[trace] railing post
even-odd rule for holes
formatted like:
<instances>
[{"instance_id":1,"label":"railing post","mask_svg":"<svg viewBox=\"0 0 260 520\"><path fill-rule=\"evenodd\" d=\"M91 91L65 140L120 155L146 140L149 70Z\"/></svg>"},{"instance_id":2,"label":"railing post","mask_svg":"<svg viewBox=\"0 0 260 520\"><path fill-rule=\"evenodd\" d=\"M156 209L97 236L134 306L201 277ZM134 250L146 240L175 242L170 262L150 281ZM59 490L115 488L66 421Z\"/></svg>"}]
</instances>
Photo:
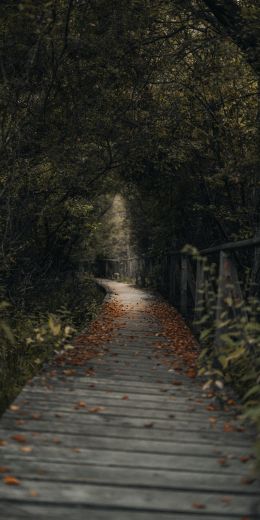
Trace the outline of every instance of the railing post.
<instances>
[{"instance_id":1,"label":"railing post","mask_svg":"<svg viewBox=\"0 0 260 520\"><path fill-rule=\"evenodd\" d=\"M196 283L194 277L192 265L190 260L188 257L187 262L187 268L188 272L187 276L188 276L187 282L188 286L193 303L195 303L195 299Z\"/></svg>"},{"instance_id":2,"label":"railing post","mask_svg":"<svg viewBox=\"0 0 260 520\"><path fill-rule=\"evenodd\" d=\"M221 251L220 256L219 276L218 285L217 303L216 312L216 329L215 333L214 346L218 348L222 345L221 336L227 331L227 325L223 326L221 322L224 313L226 310L228 314L227 318L234 318L237 314L242 313L246 318L247 316L243 306L238 310L235 304L241 304L243 302L243 298L236 267L231 254ZM226 301L230 297L231 302ZM233 302L235 305L232 305Z\"/></svg>"},{"instance_id":3,"label":"railing post","mask_svg":"<svg viewBox=\"0 0 260 520\"><path fill-rule=\"evenodd\" d=\"M175 272L174 257L171 253L170 257L169 268L169 294L170 302L173 303L174 303L175 297Z\"/></svg>"},{"instance_id":4,"label":"railing post","mask_svg":"<svg viewBox=\"0 0 260 520\"><path fill-rule=\"evenodd\" d=\"M202 315L203 309L203 307L202 309L204 297L203 299L203 293L205 278L204 263L202 259L197 259L196 272L196 280L195 299L194 320L196 326L196 322L200 320Z\"/></svg>"},{"instance_id":5,"label":"railing post","mask_svg":"<svg viewBox=\"0 0 260 520\"><path fill-rule=\"evenodd\" d=\"M187 313L187 293L188 273L188 259L186 255L182 255L181 258L181 298L180 307L182 314L186 315Z\"/></svg>"}]
</instances>

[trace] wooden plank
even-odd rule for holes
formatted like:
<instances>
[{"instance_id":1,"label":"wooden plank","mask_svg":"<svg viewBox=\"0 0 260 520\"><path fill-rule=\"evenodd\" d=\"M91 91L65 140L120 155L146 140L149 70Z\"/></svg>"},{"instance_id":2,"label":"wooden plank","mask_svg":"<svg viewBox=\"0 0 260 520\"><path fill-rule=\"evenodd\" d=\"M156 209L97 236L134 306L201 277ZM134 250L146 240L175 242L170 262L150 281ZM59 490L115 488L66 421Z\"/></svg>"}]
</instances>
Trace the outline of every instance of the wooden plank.
<instances>
[{"instance_id":1,"label":"wooden plank","mask_svg":"<svg viewBox=\"0 0 260 520\"><path fill-rule=\"evenodd\" d=\"M61 462L65 460L81 464L83 459L87 465L98 465L119 466L141 468L164 469L173 469L183 471L213 473L221 473L223 472L227 475L244 475L248 474L250 464L245 465L235 458L228 459L225 465L219 464L219 457L205 456L198 457L195 455L173 454L138 452L131 452L116 450L78 448L77 444L72 450L59 445L44 446L46 445L37 445L37 449L34 450L29 454L21 452L20 446L16 443L10 443L4 448L3 460L7 465L16 460L23 460L32 459L44 461Z\"/></svg>"},{"instance_id":2,"label":"wooden plank","mask_svg":"<svg viewBox=\"0 0 260 520\"><path fill-rule=\"evenodd\" d=\"M173 442L182 442L184 445L189 442L200 443L211 443L214 448L224 444L226 447L241 446L241 452L246 449L250 451L252 444L252 438L244 436L237 432L228 433L224 438L220 433L213 430L208 432L198 431L189 431L180 429L172 430L163 430L152 427L137 427L126 425L119 425L114 423L106 423L106 429L104 429L103 424L94 424L90 421L83 430L82 425L74 421L64 424L61 417L56 417L55 423L48 420L19 421L19 426L12 420L5 420L1 430L3 434L6 430L11 432L19 428L19 432L31 432L36 433L47 432L55 434L63 433L75 435L104 435L104 433L109 437L122 438L164 440L169 440Z\"/></svg>"},{"instance_id":3,"label":"wooden plank","mask_svg":"<svg viewBox=\"0 0 260 520\"><path fill-rule=\"evenodd\" d=\"M217 422L213 429L211 421L194 421L192 422L187 419L181 419L175 420L174 416L162 419L156 417L151 413L147 416L143 416L140 414L132 415L126 411L125 411L124 415L115 411L105 410L100 410L95 413L87 413L83 411L80 413L74 415L70 413L55 411L56 410L42 413L41 418L42 420L51 421L56 421L60 416L65 427L73 420L74 424L82 425L94 424L106 426L107 424L112 423L116 426L139 427L144 429L146 424L152 424L153 429L172 431L176 430L195 432L206 432L208 433L213 431L217 433L224 433L223 426L219 426ZM34 421L34 412L29 412L24 417L20 415L19 419L30 421L30 420ZM238 435L244 436L244 432L238 432ZM223 440L228 437L228 431ZM14 418L10 417L10 421L12 422Z\"/></svg>"},{"instance_id":4,"label":"wooden plank","mask_svg":"<svg viewBox=\"0 0 260 520\"><path fill-rule=\"evenodd\" d=\"M203 420L211 424L211 429L223 431L223 427L226 421L233 420L232 424L236 427L236 421L232 416L222 417L215 412L210 415L205 414L187 413L179 411L173 408L168 410L159 410L150 406L147 409L139 407L133 407L126 405L125 407L115 406L104 401L92 400L88 399L87 402L86 408L80 407L78 405L79 401L75 400L71 403L71 407L64 405L58 401L44 403L44 402L35 401L35 406L32 402L29 406L24 406L21 412L14 416L14 413L6 414L6 417L12 417L17 420L22 419L30 419L31 415L39 412L43 416L52 417L48 415L50 404L55 411L55 413L68 414L75 418L75 415L86 416L86 414L91 413L93 408L104 407L104 410L100 410L100 413L107 415L115 415L123 417L141 417L153 419L153 418L165 420L171 419L180 422L185 422L189 421L194 426ZM88 412L88 407L90 408L90 412Z\"/></svg>"},{"instance_id":5,"label":"wooden plank","mask_svg":"<svg viewBox=\"0 0 260 520\"><path fill-rule=\"evenodd\" d=\"M97 405L102 403L103 406L120 407L124 406L125 410L129 408L151 410L155 413L163 411L177 415L184 416L188 415L191 421L195 418L199 420L214 416L225 420L230 419L236 419L236 412L225 412L214 408L208 412L208 403L196 403L192 401L182 400L171 395L163 401L157 401L155 396L153 400L149 400L143 401L140 395L140 400L130 394L114 394L111 392L96 393L94 389L93 394L90 390L89 393L83 392L53 393L46 398L44 392L38 393L30 393L28 397L24 400L16 401L18 408L17 414L13 411L7 411L6 415L16 416L23 412L24 407L30 406L30 408L39 407L44 409L50 406L63 406L71 410L75 407L79 400L84 399L87 405ZM211 406L216 406L214 401Z\"/></svg>"},{"instance_id":6,"label":"wooden plank","mask_svg":"<svg viewBox=\"0 0 260 520\"><path fill-rule=\"evenodd\" d=\"M119 508L111 508L104 510L87 506L77 506L69 505L63 506L45 503L40 505L34 503L20 502L12 505L12 510L15 509L15 516L10 516L10 504L7 500L5 504L1 504L0 512L9 520L34 520L37 518L44 520L74 520L84 520L87 518L91 520L176 520L177 518L173 519L173 514L161 511L157 512L151 511L147 512L130 510ZM201 512L196 513L195 509L192 515L181 514L178 518L178 520L208 520L219 520L219 515L211 513L210 516L204 512L202 517ZM227 514L224 520L232 519L241 520L241 515L231 515Z\"/></svg>"},{"instance_id":7,"label":"wooden plank","mask_svg":"<svg viewBox=\"0 0 260 520\"><path fill-rule=\"evenodd\" d=\"M109 380L100 376L97 378L96 376L90 377L84 376L67 377L63 376L63 381L57 380L55 375L48 378L47 376L38 379L34 379L32 384L28 384L23 391L29 391L33 388L35 392L40 388L41 382L47 394L49 389L45 387L47 382L51 383L52 381L54 385L60 385L64 388L69 384L75 384L78 389L81 385L85 388L94 383L107 388L110 386L118 387L119 392L122 387L127 386L138 389L149 395L152 393L158 394L159 387L166 389L183 394L188 388L192 388L192 394L190 395L198 394L202 395L203 393L198 383L192 384L188 378L182 377L183 387L184 388L173 388L171 383L174 380L176 380L175 373L171 372L171 381L170 383L166 383L165 378L154 377L152 383L135 380L129 381L131 380L110 377Z\"/></svg>"},{"instance_id":8,"label":"wooden plank","mask_svg":"<svg viewBox=\"0 0 260 520\"><path fill-rule=\"evenodd\" d=\"M135 488L124 488L124 489L111 486L99 486L84 484L75 484L63 483L62 486L55 486L51 483L34 481L34 482L23 480L22 485L11 489L6 485L4 489L0 484L0 500L5 500L10 499L15 502L24 500L28 502L28 498L32 489L39 495L32 497L32 502L41 503L48 497L47 504L66 504L95 506L104 508L117 507L125 508L132 511L162 511L174 513L193 513L195 509L193 503L203 504L206 513L223 515L230 513L234 514L247 515L252 511L252 504L258 502L250 497L241 496L229 494L230 501L223 500L224 496L217 493L191 492L183 491L155 490Z\"/></svg>"},{"instance_id":9,"label":"wooden plank","mask_svg":"<svg viewBox=\"0 0 260 520\"><path fill-rule=\"evenodd\" d=\"M232 457L238 459L242 456L252 456L254 452L245 445L242 450L240 446L218 447L209 442L200 444L192 441L183 442L174 440L168 441L164 441L149 439L139 439L127 438L127 443L125 438L121 437L116 438L107 436L105 432L99 431L99 435L91 436L91 434L83 432L78 434L62 433L56 436L52 433L45 432L41 435L30 434L26 436L27 444L34 447L41 446L55 445L56 443L63 447L94 448L99 449L126 451L144 453L146 452L154 454L162 453L165 454L183 454L184 457L196 454L196 456L206 456L216 458L220 458L226 456L228 459ZM9 431L0 431L1 440L5 440L8 443L12 442L12 437L21 433L19 430L13 430L11 435ZM8 453L8 447L7 447L2 451Z\"/></svg>"},{"instance_id":10,"label":"wooden plank","mask_svg":"<svg viewBox=\"0 0 260 520\"><path fill-rule=\"evenodd\" d=\"M77 483L75 482L98 484L111 484L121 486L140 486L148 488L168 489L177 490L203 490L208 492L212 492L217 489L221 493L237 493L241 495L258 495L259 489L257 481L247 484L242 484L240 476L234 475L230 480L230 475L211 473L203 473L197 472L191 475L189 471L179 471L174 469L168 470L160 470L118 467L120 468L101 465L82 465L65 462L60 463L30 460L22 461L18 460L15 465L15 473L17 478L35 481L33 480L52 482L64 482Z\"/></svg>"}]
</instances>

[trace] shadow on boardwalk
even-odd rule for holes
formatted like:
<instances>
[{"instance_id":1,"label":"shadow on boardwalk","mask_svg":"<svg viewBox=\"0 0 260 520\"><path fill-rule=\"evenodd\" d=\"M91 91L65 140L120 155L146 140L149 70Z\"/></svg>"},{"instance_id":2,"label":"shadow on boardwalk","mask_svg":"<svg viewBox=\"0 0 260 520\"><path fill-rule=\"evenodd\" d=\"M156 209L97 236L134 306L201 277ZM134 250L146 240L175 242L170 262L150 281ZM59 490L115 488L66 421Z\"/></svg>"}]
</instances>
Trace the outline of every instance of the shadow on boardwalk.
<instances>
[{"instance_id":1,"label":"shadow on boardwalk","mask_svg":"<svg viewBox=\"0 0 260 520\"><path fill-rule=\"evenodd\" d=\"M18 480L17 485L0 484L0 517L4 520L34 519L111 520L236 519L260 519L258 508L259 484L250 477L252 439L249 433L241 431L223 432L223 425L233 415L210 410L210 399L203 397L200 384L169 370L153 356L159 325L148 312L150 296L145 292L122 283L108 282L109 287L115 294L111 296L124 305L125 315L115 318L117 327L113 339L106 344L101 355L83 367L71 370L71 366L65 367L68 377L64 377L64 366L55 372L50 368L27 385L0 422L1 468L3 479L9 475ZM172 385L173 378L180 381L180 385Z\"/></svg>"}]
</instances>

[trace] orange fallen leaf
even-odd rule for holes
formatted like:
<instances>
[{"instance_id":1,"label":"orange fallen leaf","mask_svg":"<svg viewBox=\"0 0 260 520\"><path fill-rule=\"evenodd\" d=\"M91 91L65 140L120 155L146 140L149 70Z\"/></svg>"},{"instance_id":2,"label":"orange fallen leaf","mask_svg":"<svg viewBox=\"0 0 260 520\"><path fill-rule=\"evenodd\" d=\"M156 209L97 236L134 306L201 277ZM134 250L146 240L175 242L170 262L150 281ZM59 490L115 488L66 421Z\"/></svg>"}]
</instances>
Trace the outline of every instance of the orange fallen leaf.
<instances>
[{"instance_id":1,"label":"orange fallen leaf","mask_svg":"<svg viewBox=\"0 0 260 520\"><path fill-rule=\"evenodd\" d=\"M63 369L63 374L68 377L73 376L75 375L76 371L73 369L65 369L64 371Z\"/></svg>"},{"instance_id":2,"label":"orange fallen leaf","mask_svg":"<svg viewBox=\"0 0 260 520\"><path fill-rule=\"evenodd\" d=\"M214 411L218 410L218 407L214 404L210 404L206 406L206 410L210 411Z\"/></svg>"},{"instance_id":3,"label":"orange fallen leaf","mask_svg":"<svg viewBox=\"0 0 260 520\"><path fill-rule=\"evenodd\" d=\"M224 427L223 428L224 432L234 432L236 431L236 427L230 423L224 423Z\"/></svg>"},{"instance_id":4,"label":"orange fallen leaf","mask_svg":"<svg viewBox=\"0 0 260 520\"><path fill-rule=\"evenodd\" d=\"M88 410L90 414L91 413L98 413L105 410L105 408L101 406L95 406L97 407L93 407Z\"/></svg>"},{"instance_id":5,"label":"orange fallen leaf","mask_svg":"<svg viewBox=\"0 0 260 520\"><path fill-rule=\"evenodd\" d=\"M245 463L249 461L251 458L251 456L240 456L239 458L241 462Z\"/></svg>"},{"instance_id":6,"label":"orange fallen leaf","mask_svg":"<svg viewBox=\"0 0 260 520\"><path fill-rule=\"evenodd\" d=\"M37 497L39 494L37 491L32 489L33 490L29 490L29 496L33 497Z\"/></svg>"},{"instance_id":7,"label":"orange fallen leaf","mask_svg":"<svg viewBox=\"0 0 260 520\"><path fill-rule=\"evenodd\" d=\"M56 444L60 444L61 442L61 440L57 437L53 437L52 440L53 443Z\"/></svg>"},{"instance_id":8,"label":"orange fallen leaf","mask_svg":"<svg viewBox=\"0 0 260 520\"><path fill-rule=\"evenodd\" d=\"M127 395L125 395L120 399L124 400L128 400L129 398L129 396Z\"/></svg>"},{"instance_id":9,"label":"orange fallen leaf","mask_svg":"<svg viewBox=\"0 0 260 520\"><path fill-rule=\"evenodd\" d=\"M11 406L10 404L9 410L10 410L14 412L19 410L21 408L17 405L12 404Z\"/></svg>"},{"instance_id":10,"label":"orange fallen leaf","mask_svg":"<svg viewBox=\"0 0 260 520\"><path fill-rule=\"evenodd\" d=\"M25 436L21 434L14 434L16 435L12 435L11 438L13 440L14 440L19 443L25 443L27 440Z\"/></svg>"},{"instance_id":11,"label":"orange fallen leaf","mask_svg":"<svg viewBox=\"0 0 260 520\"><path fill-rule=\"evenodd\" d=\"M34 420L39 420L42 416L42 414L38 412L33 412L31 418Z\"/></svg>"},{"instance_id":12,"label":"orange fallen leaf","mask_svg":"<svg viewBox=\"0 0 260 520\"><path fill-rule=\"evenodd\" d=\"M192 368L188 370L185 374L190 378L195 378L197 374L196 370L193 368Z\"/></svg>"},{"instance_id":13,"label":"orange fallen leaf","mask_svg":"<svg viewBox=\"0 0 260 520\"><path fill-rule=\"evenodd\" d=\"M236 405L237 404L235 400L234 399L230 399L226 402L231 406Z\"/></svg>"},{"instance_id":14,"label":"orange fallen leaf","mask_svg":"<svg viewBox=\"0 0 260 520\"><path fill-rule=\"evenodd\" d=\"M200 503L194 502L192 505L193 508L198 509L205 509L206 507L204 504Z\"/></svg>"},{"instance_id":15,"label":"orange fallen leaf","mask_svg":"<svg viewBox=\"0 0 260 520\"><path fill-rule=\"evenodd\" d=\"M218 463L223 466L227 466L228 465L227 463L227 459L226 457L222 457L218 459Z\"/></svg>"},{"instance_id":16,"label":"orange fallen leaf","mask_svg":"<svg viewBox=\"0 0 260 520\"><path fill-rule=\"evenodd\" d=\"M26 453L31 453L32 451L32 447L28 446L22 446L20 449L21 452Z\"/></svg>"},{"instance_id":17,"label":"orange fallen leaf","mask_svg":"<svg viewBox=\"0 0 260 520\"><path fill-rule=\"evenodd\" d=\"M232 500L232 498L230 497L224 496L226 497L222 497L221 500L223 503L229 505Z\"/></svg>"},{"instance_id":18,"label":"orange fallen leaf","mask_svg":"<svg viewBox=\"0 0 260 520\"><path fill-rule=\"evenodd\" d=\"M85 402L84 401L80 401L76 403L74 407L75 409L86 408L87 406Z\"/></svg>"},{"instance_id":19,"label":"orange fallen leaf","mask_svg":"<svg viewBox=\"0 0 260 520\"><path fill-rule=\"evenodd\" d=\"M16 477L9 475L3 478L3 482L7 485L17 485L17 486L21 484L21 483Z\"/></svg>"}]
</instances>

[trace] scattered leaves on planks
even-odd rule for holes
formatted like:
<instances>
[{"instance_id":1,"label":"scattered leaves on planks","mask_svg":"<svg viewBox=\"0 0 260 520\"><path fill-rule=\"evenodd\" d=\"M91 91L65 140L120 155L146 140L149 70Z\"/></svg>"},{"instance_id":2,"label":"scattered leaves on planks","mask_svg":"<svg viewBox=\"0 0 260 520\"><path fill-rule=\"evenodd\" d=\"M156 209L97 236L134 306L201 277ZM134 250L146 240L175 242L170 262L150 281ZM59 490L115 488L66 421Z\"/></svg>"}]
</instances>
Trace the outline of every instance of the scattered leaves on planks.
<instances>
[{"instance_id":1,"label":"scattered leaves on planks","mask_svg":"<svg viewBox=\"0 0 260 520\"><path fill-rule=\"evenodd\" d=\"M198 344L190 330L177 310L170 306L167 302L151 302L148 312L162 324L163 333L159 333L155 336L162 336L169 341L165 343L156 342L155 347L165 359L166 364L172 367L178 372L184 370L187 366L185 373L189 378L194 379L197 373L196 366L199 353L199 348ZM171 360L171 357L174 352L175 360Z\"/></svg>"},{"instance_id":2,"label":"scattered leaves on planks","mask_svg":"<svg viewBox=\"0 0 260 520\"><path fill-rule=\"evenodd\" d=\"M101 313L96 320L92 322L87 332L82 334L76 338L74 350L63 352L56 357L55 363L60 366L72 365L73 366L83 366L91 359L101 355L102 353L102 345L103 345L112 339L114 333L118 326L117 321L114 319L121 317L125 314L125 308L118 302L114 300L104 304ZM62 373L66 376L75 375L72 372L73 369L65 369Z\"/></svg>"}]
</instances>

